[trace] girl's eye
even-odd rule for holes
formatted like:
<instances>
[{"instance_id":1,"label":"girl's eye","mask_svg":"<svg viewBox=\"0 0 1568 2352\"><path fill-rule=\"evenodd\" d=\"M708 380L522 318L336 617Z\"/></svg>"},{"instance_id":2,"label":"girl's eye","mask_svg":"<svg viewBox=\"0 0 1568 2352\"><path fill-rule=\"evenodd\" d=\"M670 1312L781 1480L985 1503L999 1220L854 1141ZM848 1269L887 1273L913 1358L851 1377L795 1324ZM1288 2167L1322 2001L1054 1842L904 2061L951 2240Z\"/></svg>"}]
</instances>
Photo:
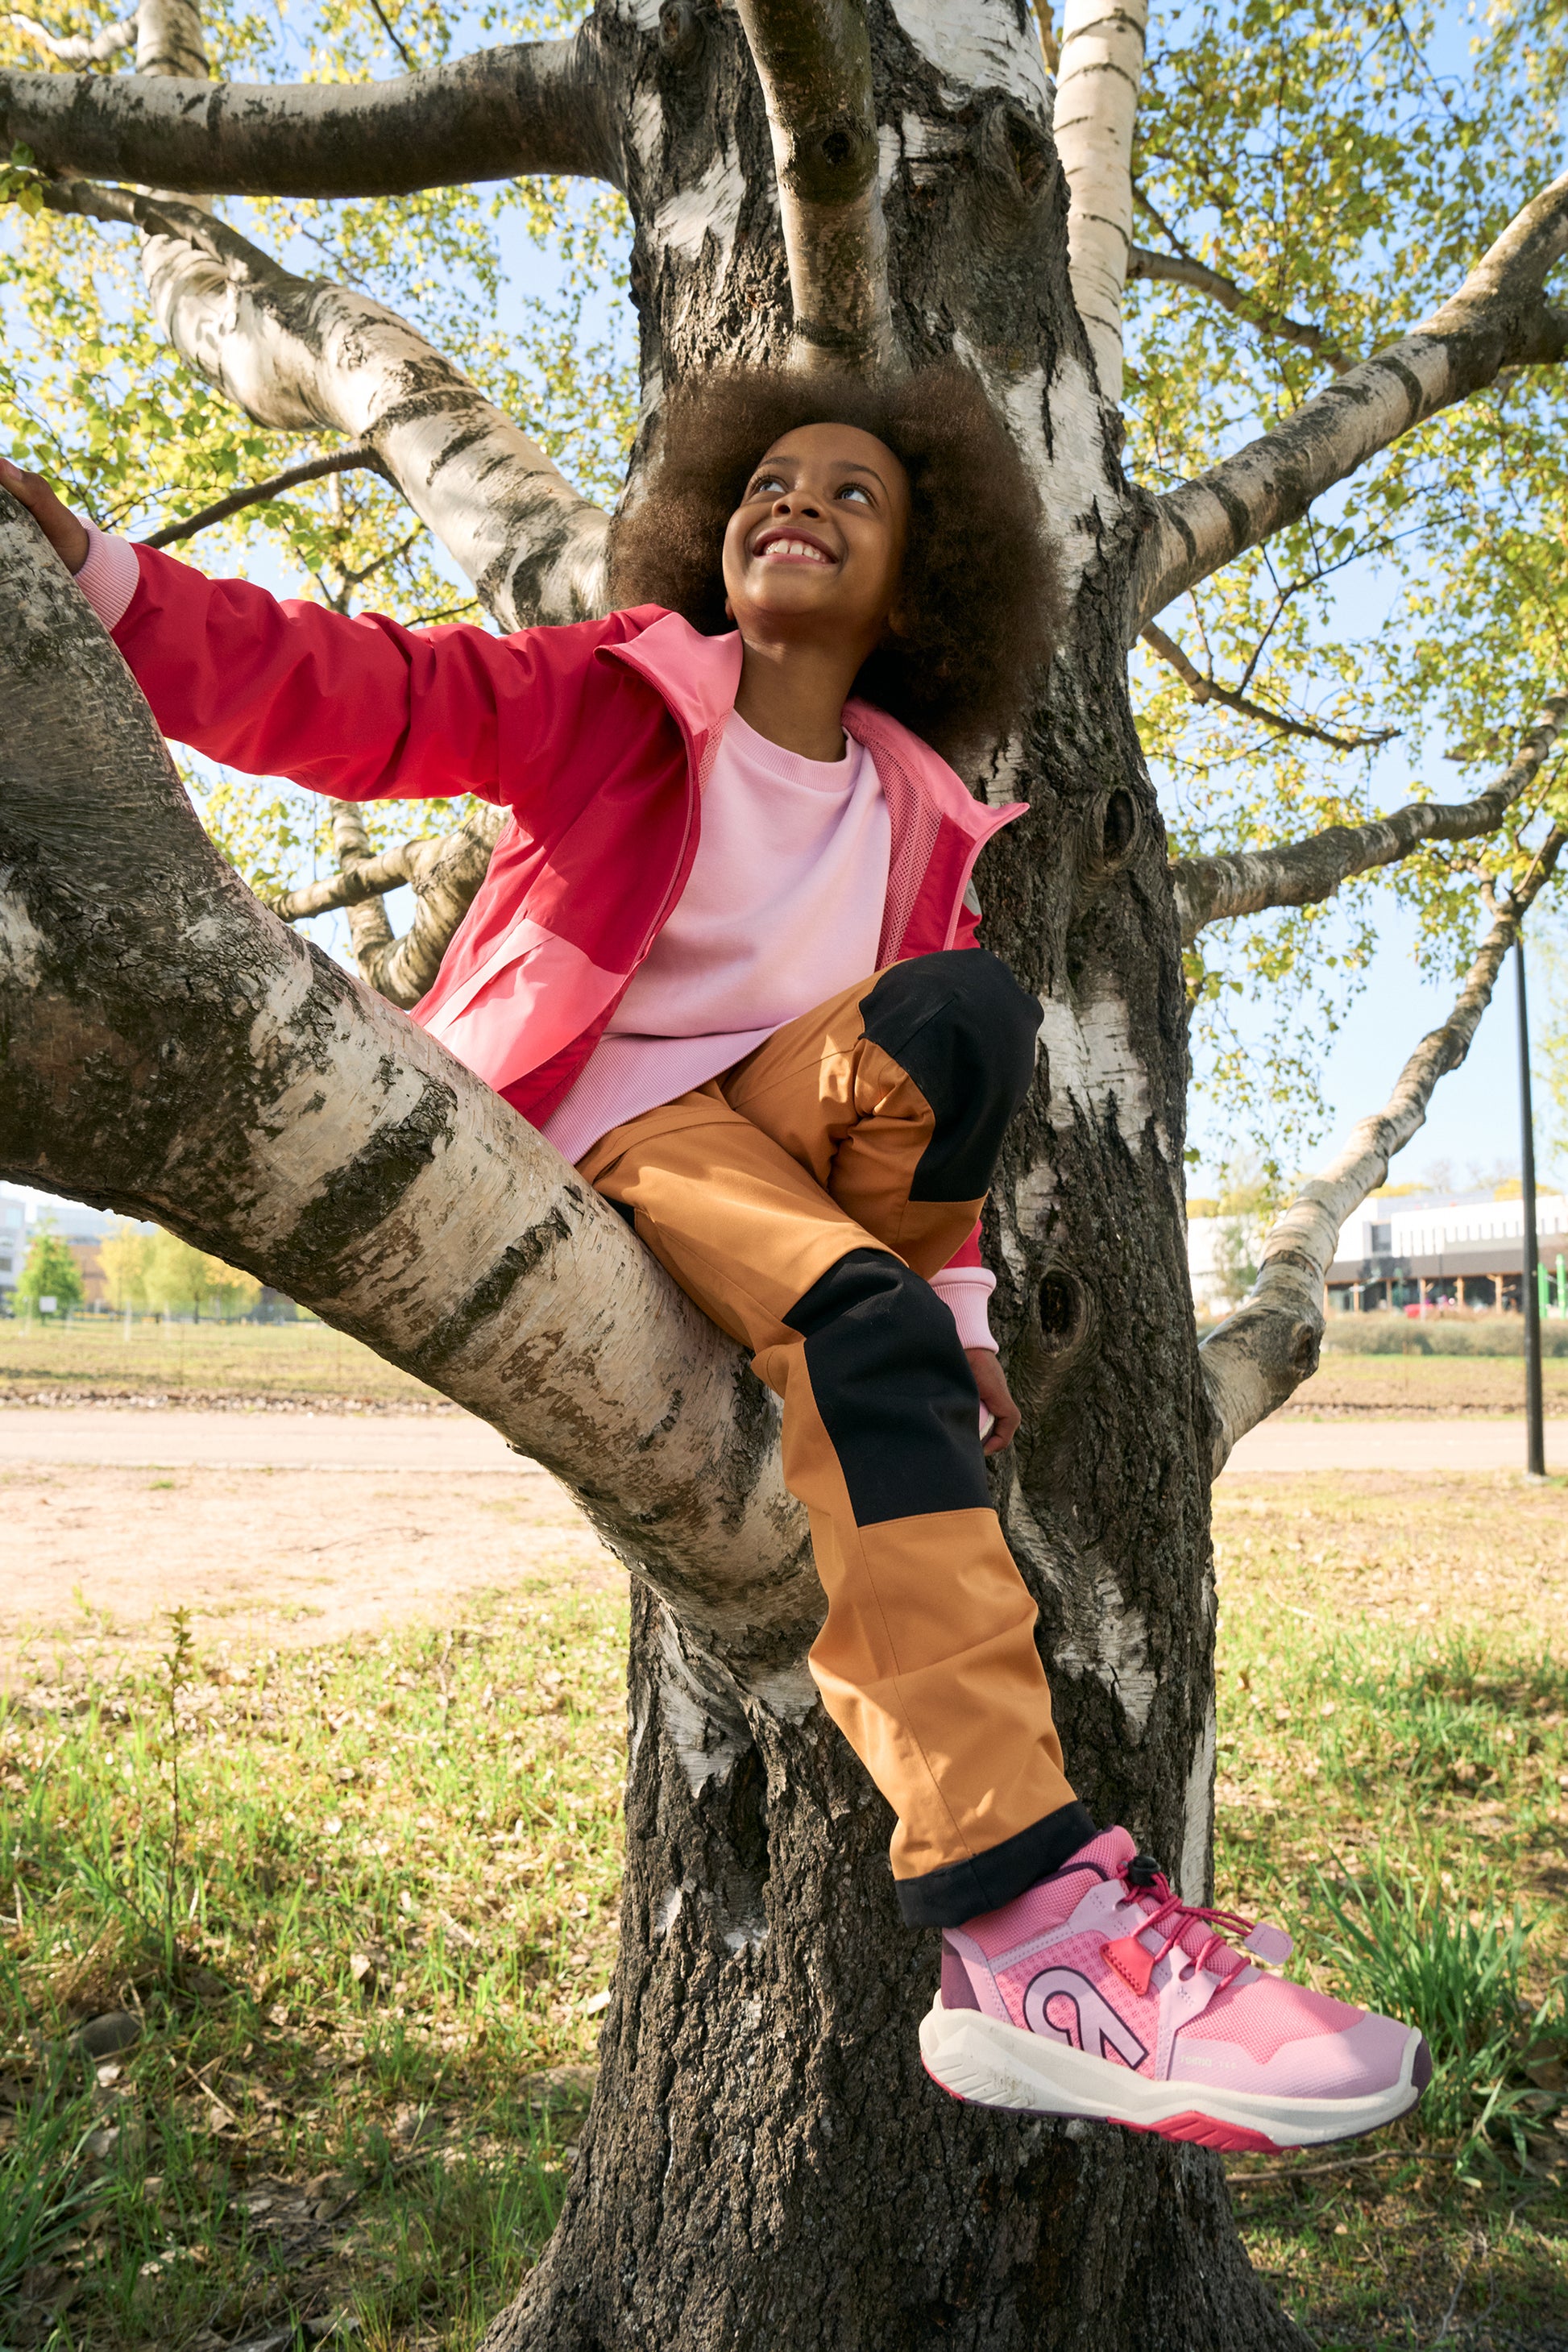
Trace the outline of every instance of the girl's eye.
<instances>
[{"instance_id":1,"label":"girl's eye","mask_svg":"<svg viewBox=\"0 0 1568 2352\"><path fill-rule=\"evenodd\" d=\"M787 487L777 474L763 474L754 478L749 495L753 497L768 492L782 490Z\"/></svg>"},{"instance_id":2,"label":"girl's eye","mask_svg":"<svg viewBox=\"0 0 1568 2352\"><path fill-rule=\"evenodd\" d=\"M865 486L856 483L850 483L844 486L838 494L841 500L856 499L869 506L872 502L870 494Z\"/></svg>"}]
</instances>

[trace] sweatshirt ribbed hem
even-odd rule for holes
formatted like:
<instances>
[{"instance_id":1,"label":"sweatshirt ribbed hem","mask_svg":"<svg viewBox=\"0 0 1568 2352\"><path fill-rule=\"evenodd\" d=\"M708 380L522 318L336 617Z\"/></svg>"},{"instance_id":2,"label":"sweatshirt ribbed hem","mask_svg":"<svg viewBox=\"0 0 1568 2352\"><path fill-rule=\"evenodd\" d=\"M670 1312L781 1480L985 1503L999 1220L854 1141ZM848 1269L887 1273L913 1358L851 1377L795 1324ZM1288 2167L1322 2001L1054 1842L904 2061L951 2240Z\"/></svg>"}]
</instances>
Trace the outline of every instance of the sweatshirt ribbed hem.
<instances>
[{"instance_id":1,"label":"sweatshirt ribbed hem","mask_svg":"<svg viewBox=\"0 0 1568 2352\"><path fill-rule=\"evenodd\" d=\"M135 594L140 581L140 569L134 546L125 539L105 532L89 520L86 524L89 543L88 555L75 576L77 585L106 629L112 630L126 613Z\"/></svg>"}]
</instances>

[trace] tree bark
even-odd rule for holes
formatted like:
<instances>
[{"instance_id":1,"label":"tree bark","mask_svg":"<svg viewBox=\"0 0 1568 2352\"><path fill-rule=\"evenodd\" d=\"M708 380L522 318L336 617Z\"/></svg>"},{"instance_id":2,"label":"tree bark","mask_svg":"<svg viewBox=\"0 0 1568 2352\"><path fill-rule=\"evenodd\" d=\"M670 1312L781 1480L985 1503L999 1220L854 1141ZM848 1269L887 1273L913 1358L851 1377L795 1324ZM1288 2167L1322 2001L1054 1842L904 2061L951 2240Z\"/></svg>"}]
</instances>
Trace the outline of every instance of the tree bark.
<instances>
[{"instance_id":1,"label":"tree bark","mask_svg":"<svg viewBox=\"0 0 1568 2352\"><path fill-rule=\"evenodd\" d=\"M1071 194L1068 229L1070 274L1075 299L1086 327L1104 398L1120 406L1123 362L1122 299L1131 247L1131 152L1147 38L1148 0L1065 0L1055 110L1055 136Z\"/></svg>"},{"instance_id":2,"label":"tree bark","mask_svg":"<svg viewBox=\"0 0 1568 2352\"><path fill-rule=\"evenodd\" d=\"M51 207L135 226L143 232L142 268L159 323L183 360L258 422L280 430L343 432L370 447L421 520L443 541L503 628L582 618L602 604L607 516L569 485L551 459L408 322L357 289L298 277L194 204L64 179L47 189Z\"/></svg>"},{"instance_id":3,"label":"tree bark","mask_svg":"<svg viewBox=\"0 0 1568 2352\"><path fill-rule=\"evenodd\" d=\"M187 46L174 51L184 61L160 68L139 55L135 77L0 72L0 145L26 144L46 167L200 193L343 198L405 194L428 186L538 171L617 180L618 138L591 29L566 39L492 48L450 65L377 83L279 86L207 81ZM161 40L152 55L170 54Z\"/></svg>"},{"instance_id":4,"label":"tree bark","mask_svg":"<svg viewBox=\"0 0 1568 2352\"><path fill-rule=\"evenodd\" d=\"M0 752L9 1049L2 1111L14 1174L161 1219L283 1287L492 1422L566 1479L637 1574L624 1931L595 2108L556 2238L491 2350L898 2352L940 2341L960 2352L1281 2352L1300 2341L1245 2262L1215 2156L1109 2128L1023 2122L948 2103L921 2073L915 2030L937 1980L934 1942L900 1926L886 1859L888 1813L820 1708L802 1662L822 1604L778 1471L772 1401L605 1210L512 1113L219 875L147 747L99 741L115 658L56 597L16 657L42 680L41 640L71 642L78 666ZM1010 1137L985 1224L998 1337L1026 1427L994 1475L1002 1520L1033 1593L1073 1779L1098 1819L1124 1822L1199 1900L1208 1891L1214 1747L1208 1435L1188 1286L1182 1204L1186 1004L1163 834L1127 702L1124 625L1144 504L1127 489L1068 272L1068 203L1034 16L1012 0L876 0L869 20L892 323L908 360L957 352L1005 414L1039 484L1069 599L1065 647L1023 731L974 779L977 792L1030 803L980 868L986 940L1043 1003L1037 1087ZM792 320L767 111L736 13L670 0L657 26L605 4L595 18L617 80L648 424L667 383L725 353L784 360ZM258 272L214 225L178 224L177 282L164 310L183 350L268 419L366 434L419 505L417 473L364 415L333 293ZM473 493L420 506L449 546L478 530ZM362 306L377 384L396 376L397 336ZM549 532L506 518L492 529L515 552ZM73 769L105 784L89 808L68 788ZM437 382L427 430L448 430ZM127 906L132 869L156 894Z\"/></svg>"}]
</instances>

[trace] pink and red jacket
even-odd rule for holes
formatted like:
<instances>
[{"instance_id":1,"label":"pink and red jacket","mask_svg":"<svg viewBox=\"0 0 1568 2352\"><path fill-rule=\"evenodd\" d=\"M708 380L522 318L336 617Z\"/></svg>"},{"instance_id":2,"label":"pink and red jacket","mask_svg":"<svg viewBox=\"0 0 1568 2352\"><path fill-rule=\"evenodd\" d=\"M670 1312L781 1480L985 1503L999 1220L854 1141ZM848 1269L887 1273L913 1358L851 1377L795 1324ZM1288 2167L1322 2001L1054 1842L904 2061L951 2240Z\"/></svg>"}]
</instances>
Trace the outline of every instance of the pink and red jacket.
<instances>
[{"instance_id":1,"label":"pink and red jacket","mask_svg":"<svg viewBox=\"0 0 1568 2352\"><path fill-rule=\"evenodd\" d=\"M139 547L137 590L111 631L164 733L216 761L348 801L476 794L509 810L487 877L414 1018L535 1125L546 1118L574 1081L685 886L697 850L704 780L738 690L742 653L737 634L706 637L679 615L650 605L574 625L530 628L503 639L465 624L416 631L380 615L347 617L309 602L281 601L243 580L215 581L155 550ZM973 942L979 917L964 901L979 850L1022 806L985 807L933 751L885 712L852 699L843 724L874 756L889 812L892 852L878 965ZM979 1265L977 1234L952 1263Z\"/></svg>"}]
</instances>

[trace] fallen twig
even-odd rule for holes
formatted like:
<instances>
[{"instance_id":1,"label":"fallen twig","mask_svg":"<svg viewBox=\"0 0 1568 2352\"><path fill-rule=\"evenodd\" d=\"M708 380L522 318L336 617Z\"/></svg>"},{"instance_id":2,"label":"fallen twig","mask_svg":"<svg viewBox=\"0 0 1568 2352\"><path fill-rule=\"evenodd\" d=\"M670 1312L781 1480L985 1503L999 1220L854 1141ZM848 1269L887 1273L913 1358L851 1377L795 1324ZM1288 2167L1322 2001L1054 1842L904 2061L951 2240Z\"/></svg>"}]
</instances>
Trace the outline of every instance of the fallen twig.
<instances>
[{"instance_id":1,"label":"fallen twig","mask_svg":"<svg viewBox=\"0 0 1568 2352\"><path fill-rule=\"evenodd\" d=\"M1425 2161L1451 2158L1452 2151L1440 2148L1391 2149L1358 2155L1311 2165L1281 2167L1253 2173L1226 2173L1229 2185L1244 2187L1271 2182L1300 2179L1364 2168L1384 2161Z\"/></svg>"}]
</instances>

